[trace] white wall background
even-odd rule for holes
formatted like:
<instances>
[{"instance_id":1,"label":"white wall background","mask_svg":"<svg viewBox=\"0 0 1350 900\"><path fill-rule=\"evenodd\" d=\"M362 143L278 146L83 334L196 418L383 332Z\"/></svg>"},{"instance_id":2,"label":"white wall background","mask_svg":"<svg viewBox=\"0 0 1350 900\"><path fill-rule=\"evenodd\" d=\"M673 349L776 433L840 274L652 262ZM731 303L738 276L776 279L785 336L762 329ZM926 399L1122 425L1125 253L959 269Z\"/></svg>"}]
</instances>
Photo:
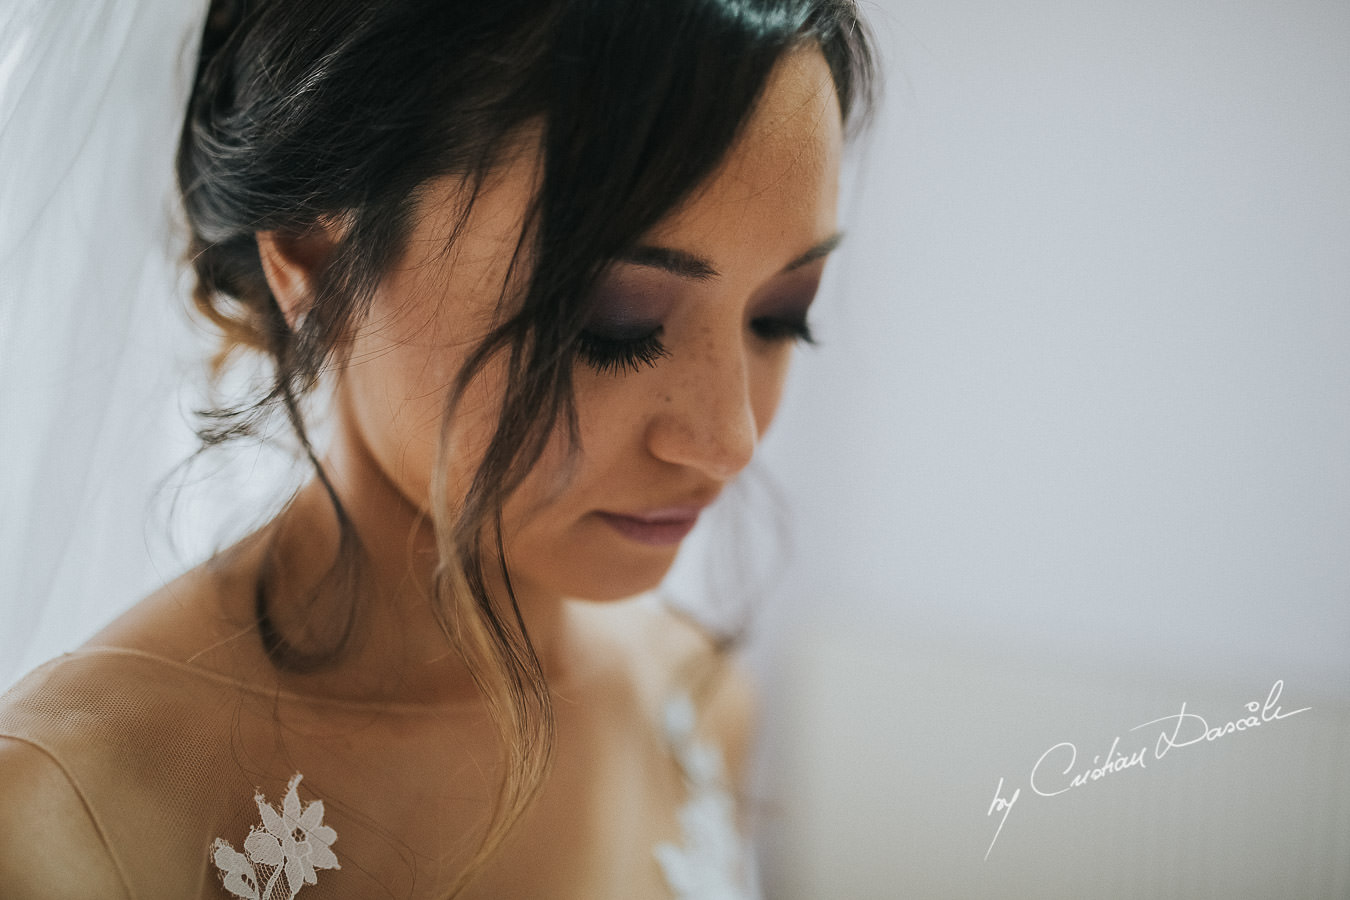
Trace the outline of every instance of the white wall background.
<instances>
[{"instance_id":1,"label":"white wall background","mask_svg":"<svg viewBox=\"0 0 1350 900\"><path fill-rule=\"evenodd\" d=\"M881 4L873 18L887 61L888 92L819 318L824 347L802 355L768 454L793 503L802 554L781 602L783 618L956 632L1087 656L1161 662L1212 675L1275 663L1350 693L1350 5L1340 2L995 2L909 3Z\"/></svg>"},{"instance_id":2,"label":"white wall background","mask_svg":"<svg viewBox=\"0 0 1350 900\"><path fill-rule=\"evenodd\" d=\"M1235 701L1279 679L1334 706L1350 704L1350 4L1329 0L1211 2L986 0L928 3L889 0L872 6L888 78L886 96L848 216L849 238L831 267L818 318L823 347L802 354L765 456L789 496L799 551L761 617L757 662L767 690L769 745L763 753L773 798L805 789L792 754L859 771L875 793L905 804L942 735L920 735L900 721L900 697L915 688L909 659L878 668L874 660L931 653L959 670L980 668L991 654L1008 660L1004 682L1059 672L1057 684L1143 685L1160 717L1203 691ZM1092 718L1100 728L1125 729L1145 719L1116 692L1060 709L1060 731ZM982 825L999 770L1012 778L1023 734L971 733L1005 751L997 771L966 773L978 790L969 814ZM1350 797L1343 780L1320 791L1332 808L1307 829L1336 827L1342 859L1350 849ZM859 671L830 697L813 699L797 677L823 661ZM1328 733L1347 751L1347 721L1327 713L1329 731L1290 736L1280 759L1328 749ZM956 696L935 729L998 715L989 697ZM1260 771L1302 796L1321 774ZM1150 772L1124 789L1133 802L1171 788ZM1223 821L1231 814L1213 791L1196 795L1195 811ZM1083 896L1164 896L1135 883L1118 894L1087 882ZM842 738L831 708L873 718ZM854 834L864 841L879 825L853 816ZM961 896L1033 896L1010 886ZM887 690L858 683L865 671L892 682ZM894 741L864 760L858 744ZM803 848L769 852L780 867ZM1234 854L1205 857L1208 870Z\"/></svg>"}]
</instances>

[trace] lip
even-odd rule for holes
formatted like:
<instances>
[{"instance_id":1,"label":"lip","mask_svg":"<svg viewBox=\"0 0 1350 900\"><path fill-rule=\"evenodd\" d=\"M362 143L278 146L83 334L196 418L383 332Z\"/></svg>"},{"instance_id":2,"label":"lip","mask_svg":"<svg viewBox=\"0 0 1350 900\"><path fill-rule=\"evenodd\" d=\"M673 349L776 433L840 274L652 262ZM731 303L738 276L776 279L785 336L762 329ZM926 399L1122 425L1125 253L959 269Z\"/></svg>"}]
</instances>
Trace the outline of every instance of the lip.
<instances>
[{"instance_id":1,"label":"lip","mask_svg":"<svg viewBox=\"0 0 1350 900\"><path fill-rule=\"evenodd\" d=\"M640 543L652 546L668 546L680 543L696 525L702 506L682 506L647 510L624 514L598 510L597 516L625 537Z\"/></svg>"}]
</instances>

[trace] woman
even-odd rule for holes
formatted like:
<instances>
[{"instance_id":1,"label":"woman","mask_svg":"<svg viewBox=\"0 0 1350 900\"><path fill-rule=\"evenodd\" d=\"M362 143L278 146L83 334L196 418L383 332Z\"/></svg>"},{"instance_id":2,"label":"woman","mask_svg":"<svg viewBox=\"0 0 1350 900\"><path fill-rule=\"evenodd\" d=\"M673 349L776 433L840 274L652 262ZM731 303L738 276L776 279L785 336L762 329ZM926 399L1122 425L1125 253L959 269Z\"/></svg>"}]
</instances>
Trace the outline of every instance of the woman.
<instances>
[{"instance_id":1,"label":"woman","mask_svg":"<svg viewBox=\"0 0 1350 900\"><path fill-rule=\"evenodd\" d=\"M289 420L315 475L271 523L135 606L82 648L30 674L0 704L0 863L9 897L192 897L738 897L745 881L733 806L746 738L744 689L719 671L719 645L657 603L629 599L657 585L700 512L747 463L777 404L793 342L810 338L805 316L837 234L834 209L844 124L869 85L869 53L851 2L504 2L492 4L300 2L214 3L177 156L199 308L226 336L218 365L234 352L265 354L276 377L256 396L209 414L203 436L208 446L252 430L273 410ZM321 453L308 438L320 426L330 435Z\"/></svg>"}]
</instances>

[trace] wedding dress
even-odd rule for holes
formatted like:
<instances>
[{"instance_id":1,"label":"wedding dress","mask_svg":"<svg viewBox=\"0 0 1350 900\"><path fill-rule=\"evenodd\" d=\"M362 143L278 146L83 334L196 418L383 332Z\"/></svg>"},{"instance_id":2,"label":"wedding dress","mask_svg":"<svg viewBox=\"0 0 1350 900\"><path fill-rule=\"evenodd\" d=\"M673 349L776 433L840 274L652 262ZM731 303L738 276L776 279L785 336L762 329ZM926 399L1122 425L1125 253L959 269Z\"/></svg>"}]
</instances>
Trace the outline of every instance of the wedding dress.
<instances>
[{"instance_id":1,"label":"wedding dress","mask_svg":"<svg viewBox=\"0 0 1350 900\"><path fill-rule=\"evenodd\" d=\"M346 701L295 693L134 649L93 647L64 655L36 669L0 700L0 751L21 747L27 779L7 801L4 816L37 820L59 809L58 837L45 849L90 878L83 896L150 898L442 898L472 851L494 797L495 736L476 702L426 704ZM559 723L556 763L540 796L469 897L644 898L739 900L751 896L736 809L717 745L700 732L700 712L687 694L644 678L615 679L592 676L554 688Z\"/></svg>"}]
</instances>

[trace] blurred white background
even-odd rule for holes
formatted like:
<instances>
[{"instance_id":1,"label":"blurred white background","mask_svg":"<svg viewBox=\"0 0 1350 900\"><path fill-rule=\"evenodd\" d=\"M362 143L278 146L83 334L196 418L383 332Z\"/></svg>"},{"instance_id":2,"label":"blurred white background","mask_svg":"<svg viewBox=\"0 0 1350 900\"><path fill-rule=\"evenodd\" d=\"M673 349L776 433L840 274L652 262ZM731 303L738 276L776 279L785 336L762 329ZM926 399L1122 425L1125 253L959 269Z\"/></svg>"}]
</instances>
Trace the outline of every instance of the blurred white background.
<instances>
[{"instance_id":1,"label":"blurred white background","mask_svg":"<svg viewBox=\"0 0 1350 900\"><path fill-rule=\"evenodd\" d=\"M765 688L766 883L775 896L823 896L813 878L831 877L831 896L1206 896L1343 896L1350 883L1350 792L1345 782L1350 663L1350 8L1343 0L886 2L867 5L886 67L885 101L847 189L846 243L830 266L815 322L821 347L801 353L777 424L763 448L763 468L786 495L794 552L746 568L776 567L775 586L755 621L750 660ZM0 683L72 644L187 560L163 549L163 504L145 505L156 479L192 448L172 389L192 370L181 316L157 298L85 322L57 320L2 268L0 272ZM1299 718L1175 755L1072 798L1022 798L989 865L982 862L995 819L985 814L1000 776L1021 784L1039 752L1071 738L1095 755L1136 724L1189 707L1226 722L1280 679ZM12 216L19 190L116 188L101 159L18 145L12 127L0 147L3 253L65 239L68 267L47 277L98 279L98 261L84 258L108 223L70 221L32 235ZM117 70L66 80L68 120L77 129L108 91L145 92L159 76L135 69L137 42L182 42L185 23L131 16L132 3L107 2L80 24L80 41L121 26L129 47ZM121 371L78 348L114 326L146 353L181 360L154 379ZM131 153L171 149L173 122L150 120L127 133ZM692 552L670 584L689 603L712 602ZM160 214L158 194L127 185L125 230ZM220 529L180 513L186 557ZM27 387L66 384L69 407L26 404ZM146 509L145 529L112 524L107 509ZM11 114L17 93L0 66L0 111ZM1275 850L1307 879L1278 882ZM1233 806L1233 791L1257 781L1276 785ZM1077 875L1050 876L1056 854L1072 856ZM88 423L52 444L54 421ZM48 157L49 171L8 163Z\"/></svg>"},{"instance_id":2,"label":"blurred white background","mask_svg":"<svg viewBox=\"0 0 1350 900\"><path fill-rule=\"evenodd\" d=\"M882 3L872 17L887 60L888 91L818 318L823 347L802 354L767 457L791 499L801 552L774 618L953 634L1087 658L1170 667L1218 679L1276 665L1285 677L1350 693L1350 6L1342 2L992 2Z\"/></svg>"},{"instance_id":3,"label":"blurred white background","mask_svg":"<svg viewBox=\"0 0 1350 900\"><path fill-rule=\"evenodd\" d=\"M840 820L770 827L773 896L789 896L787 878L811 851L801 834L867 845L840 870L858 875L855 890L834 879L830 896L1345 896L1350 893L1350 715L1350 397L1350 5L1336 0L1210 2L991 0L931 3L893 1L871 5L887 71L886 99L851 193L848 240L830 269L817 315L822 347L802 354L765 455L791 506L797 551L760 618L755 659L767 692L767 793L804 816ZM978 869L993 826L985 814L1000 776L1022 783L1040 752L1077 732L1096 755L1133 725L1189 707L1225 723L1278 680L1308 713L1248 742L1196 747L1189 763L1223 773L1206 788L1185 780L1177 753L1151 771L1116 774L1118 801L1084 794L1078 819L1047 798L1023 799L981 881L958 882L958 864ZM1195 877L1167 882L1156 857L1134 882L1124 875L1151 841L1183 848ZM1276 783L1265 807L1235 812L1228 798L1259 779ZM1098 841L1055 844L1068 822ZM1304 856L1259 852L1291 837ZM1034 826L1014 820L1033 809L1059 820ZM1315 871L1309 882L1271 880L1292 869ZM866 868L895 876L881 893ZM1185 796L1186 811L1147 812ZM946 829L930 802L963 823ZM903 807L912 843L899 840Z\"/></svg>"}]
</instances>

